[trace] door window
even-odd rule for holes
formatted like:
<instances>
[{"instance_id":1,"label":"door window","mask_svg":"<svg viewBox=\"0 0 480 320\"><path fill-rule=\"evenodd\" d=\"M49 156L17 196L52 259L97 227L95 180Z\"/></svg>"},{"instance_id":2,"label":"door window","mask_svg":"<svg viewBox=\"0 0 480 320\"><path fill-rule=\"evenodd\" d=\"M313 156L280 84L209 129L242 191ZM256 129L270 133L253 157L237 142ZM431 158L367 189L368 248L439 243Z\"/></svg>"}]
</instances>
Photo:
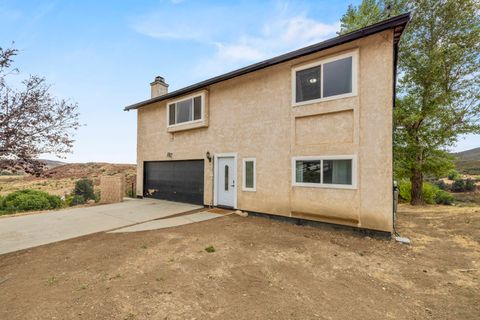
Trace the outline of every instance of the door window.
<instances>
[{"instance_id":1,"label":"door window","mask_svg":"<svg viewBox=\"0 0 480 320\"><path fill-rule=\"evenodd\" d=\"M229 166L227 165L225 165L225 180L224 185L225 191L228 191L229 175Z\"/></svg>"}]
</instances>

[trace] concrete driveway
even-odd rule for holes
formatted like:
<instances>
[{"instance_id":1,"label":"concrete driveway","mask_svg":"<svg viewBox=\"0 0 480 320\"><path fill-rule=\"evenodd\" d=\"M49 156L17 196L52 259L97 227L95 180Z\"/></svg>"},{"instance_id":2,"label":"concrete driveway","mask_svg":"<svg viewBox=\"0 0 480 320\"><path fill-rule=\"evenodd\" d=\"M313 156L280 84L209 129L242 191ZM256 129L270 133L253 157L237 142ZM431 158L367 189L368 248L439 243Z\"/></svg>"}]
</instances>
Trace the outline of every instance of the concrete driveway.
<instances>
[{"instance_id":1,"label":"concrete driveway","mask_svg":"<svg viewBox=\"0 0 480 320\"><path fill-rule=\"evenodd\" d=\"M57 211L51 211L43 213L13 217L0 217L0 254L11 252L94 233L115 229L143 222L166 217L180 213L201 208L201 206L158 200L145 199L141 200L131 199L120 203L80 208L75 208Z\"/></svg>"}]
</instances>

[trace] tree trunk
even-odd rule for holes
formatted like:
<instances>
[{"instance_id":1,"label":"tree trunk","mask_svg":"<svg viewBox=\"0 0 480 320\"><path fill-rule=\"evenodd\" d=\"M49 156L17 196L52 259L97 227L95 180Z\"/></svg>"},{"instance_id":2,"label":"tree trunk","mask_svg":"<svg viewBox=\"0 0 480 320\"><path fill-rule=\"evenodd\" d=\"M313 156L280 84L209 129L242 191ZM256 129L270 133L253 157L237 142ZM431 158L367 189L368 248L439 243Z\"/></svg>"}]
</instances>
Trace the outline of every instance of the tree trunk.
<instances>
[{"instance_id":1,"label":"tree trunk","mask_svg":"<svg viewBox=\"0 0 480 320\"><path fill-rule=\"evenodd\" d=\"M424 205L425 203L423 196L423 174L421 171L414 169L412 173L412 175L410 179L412 187L411 190L411 205Z\"/></svg>"}]
</instances>

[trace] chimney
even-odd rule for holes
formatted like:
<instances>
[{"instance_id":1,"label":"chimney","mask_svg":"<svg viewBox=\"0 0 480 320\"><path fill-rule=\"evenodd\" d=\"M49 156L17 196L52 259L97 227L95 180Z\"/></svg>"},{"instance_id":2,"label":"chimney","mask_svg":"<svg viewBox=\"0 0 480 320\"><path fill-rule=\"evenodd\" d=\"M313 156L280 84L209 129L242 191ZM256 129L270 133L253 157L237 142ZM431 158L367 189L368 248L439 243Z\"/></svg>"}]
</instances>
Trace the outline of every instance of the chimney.
<instances>
[{"instance_id":1,"label":"chimney","mask_svg":"<svg viewBox=\"0 0 480 320\"><path fill-rule=\"evenodd\" d=\"M165 82L164 78L160 76L156 76L154 81L150 83L151 87L151 98L154 98L168 93L168 87L169 85Z\"/></svg>"}]
</instances>

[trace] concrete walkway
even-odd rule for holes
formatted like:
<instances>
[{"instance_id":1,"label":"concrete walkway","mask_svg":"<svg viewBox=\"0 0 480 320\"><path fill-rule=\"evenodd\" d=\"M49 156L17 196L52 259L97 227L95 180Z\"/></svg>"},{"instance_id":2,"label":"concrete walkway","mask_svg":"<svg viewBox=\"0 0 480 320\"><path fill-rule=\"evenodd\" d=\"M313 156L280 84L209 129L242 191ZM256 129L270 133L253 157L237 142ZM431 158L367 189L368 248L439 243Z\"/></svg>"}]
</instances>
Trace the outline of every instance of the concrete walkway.
<instances>
[{"instance_id":1,"label":"concrete walkway","mask_svg":"<svg viewBox=\"0 0 480 320\"><path fill-rule=\"evenodd\" d=\"M183 225L204 221L216 218L219 218L225 216L222 214L213 213L206 211L202 211L204 212L200 212L187 215L151 221L139 224L124 228L113 230L108 233L115 233L132 232L154 230L166 228Z\"/></svg>"},{"instance_id":2,"label":"concrete walkway","mask_svg":"<svg viewBox=\"0 0 480 320\"><path fill-rule=\"evenodd\" d=\"M6 253L81 236L102 231L106 231L156 219L163 218L192 210L203 208L201 206L158 200L143 200L131 199L120 203L62 210L14 217L6 217L0 218L0 254Z\"/></svg>"}]
</instances>

